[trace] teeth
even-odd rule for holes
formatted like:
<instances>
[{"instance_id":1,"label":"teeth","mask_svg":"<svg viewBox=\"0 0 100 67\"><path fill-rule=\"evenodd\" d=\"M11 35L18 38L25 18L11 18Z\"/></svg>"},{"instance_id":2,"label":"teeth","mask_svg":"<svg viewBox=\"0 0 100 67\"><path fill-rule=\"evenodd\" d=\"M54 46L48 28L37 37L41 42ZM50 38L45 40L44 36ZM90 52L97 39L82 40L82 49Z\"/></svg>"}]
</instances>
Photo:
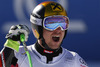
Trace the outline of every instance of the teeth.
<instances>
[{"instance_id":1,"label":"teeth","mask_svg":"<svg viewBox=\"0 0 100 67\"><path fill-rule=\"evenodd\" d=\"M52 36L55 37L61 37L59 36Z\"/></svg>"}]
</instances>

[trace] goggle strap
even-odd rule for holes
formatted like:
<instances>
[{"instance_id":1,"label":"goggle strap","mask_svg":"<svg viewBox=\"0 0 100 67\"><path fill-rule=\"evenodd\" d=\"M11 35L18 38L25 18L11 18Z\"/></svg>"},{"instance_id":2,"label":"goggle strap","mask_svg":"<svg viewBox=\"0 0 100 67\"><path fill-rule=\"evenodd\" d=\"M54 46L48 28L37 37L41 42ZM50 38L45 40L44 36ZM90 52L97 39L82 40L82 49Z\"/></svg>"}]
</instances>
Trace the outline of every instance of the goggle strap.
<instances>
[{"instance_id":1,"label":"goggle strap","mask_svg":"<svg viewBox=\"0 0 100 67\"><path fill-rule=\"evenodd\" d=\"M31 17L30 21L34 24L41 26L42 26L42 19L40 19L35 17L34 18L31 14L30 19Z\"/></svg>"}]
</instances>

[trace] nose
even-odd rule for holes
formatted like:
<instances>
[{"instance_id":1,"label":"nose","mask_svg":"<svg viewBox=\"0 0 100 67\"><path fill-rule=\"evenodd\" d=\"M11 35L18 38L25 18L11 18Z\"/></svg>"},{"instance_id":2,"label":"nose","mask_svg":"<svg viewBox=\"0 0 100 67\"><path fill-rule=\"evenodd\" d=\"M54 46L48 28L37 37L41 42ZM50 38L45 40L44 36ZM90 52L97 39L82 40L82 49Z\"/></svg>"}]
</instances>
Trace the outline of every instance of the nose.
<instances>
[{"instance_id":1,"label":"nose","mask_svg":"<svg viewBox=\"0 0 100 67\"><path fill-rule=\"evenodd\" d=\"M61 27L57 27L59 28L55 29L55 31L59 31L57 32L62 31L61 29Z\"/></svg>"},{"instance_id":2,"label":"nose","mask_svg":"<svg viewBox=\"0 0 100 67\"><path fill-rule=\"evenodd\" d=\"M63 31L62 31L61 27L59 27L52 32L58 35L61 34L62 34Z\"/></svg>"},{"instance_id":3,"label":"nose","mask_svg":"<svg viewBox=\"0 0 100 67\"><path fill-rule=\"evenodd\" d=\"M62 33L61 27L59 27L53 31L56 35L57 33L57 35Z\"/></svg>"}]
</instances>

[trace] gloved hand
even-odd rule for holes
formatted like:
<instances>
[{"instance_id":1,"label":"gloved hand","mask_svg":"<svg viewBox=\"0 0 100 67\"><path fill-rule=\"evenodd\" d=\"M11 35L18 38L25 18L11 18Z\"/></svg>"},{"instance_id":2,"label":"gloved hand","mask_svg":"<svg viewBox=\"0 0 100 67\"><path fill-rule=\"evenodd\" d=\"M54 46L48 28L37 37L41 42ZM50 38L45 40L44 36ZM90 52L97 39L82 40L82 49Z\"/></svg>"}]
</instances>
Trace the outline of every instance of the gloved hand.
<instances>
[{"instance_id":1,"label":"gloved hand","mask_svg":"<svg viewBox=\"0 0 100 67\"><path fill-rule=\"evenodd\" d=\"M25 36L25 41L29 40L28 39L29 34L30 32L27 26L25 25L17 25L15 26L11 26L11 27L8 34L6 36L7 40L5 44L3 45L12 49L13 49L18 52L19 50L19 46L21 41L20 36L22 34L26 35Z\"/></svg>"}]
</instances>

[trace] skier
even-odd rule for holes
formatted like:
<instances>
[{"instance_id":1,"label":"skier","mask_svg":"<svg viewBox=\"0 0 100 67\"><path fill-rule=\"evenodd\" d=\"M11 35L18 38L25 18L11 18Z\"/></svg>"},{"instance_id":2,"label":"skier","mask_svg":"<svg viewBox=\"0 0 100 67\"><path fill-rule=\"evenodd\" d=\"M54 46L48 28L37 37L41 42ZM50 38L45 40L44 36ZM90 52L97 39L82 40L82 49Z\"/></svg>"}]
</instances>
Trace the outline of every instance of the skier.
<instances>
[{"instance_id":1,"label":"skier","mask_svg":"<svg viewBox=\"0 0 100 67\"><path fill-rule=\"evenodd\" d=\"M34 35L37 39L37 42L34 44L27 46L27 48L31 56L32 64L33 67L88 67L84 60L79 56L76 52L70 51L61 46L63 40L66 36L68 28L69 22L68 16L64 8L58 3L51 1L45 1L47 2L43 2L36 6L32 13L31 12L30 19L32 27L32 32L33 30ZM29 30L27 26L25 25L14 25L16 26L11 26L9 32L6 37L7 39L7 40L4 45L4 47L1 52L0 55L0 67L30 67L27 55L26 54L25 48L22 46L20 46L21 41L22 42L20 38L21 34L24 34L25 36L25 41L27 41L28 40Z\"/></svg>"}]
</instances>

